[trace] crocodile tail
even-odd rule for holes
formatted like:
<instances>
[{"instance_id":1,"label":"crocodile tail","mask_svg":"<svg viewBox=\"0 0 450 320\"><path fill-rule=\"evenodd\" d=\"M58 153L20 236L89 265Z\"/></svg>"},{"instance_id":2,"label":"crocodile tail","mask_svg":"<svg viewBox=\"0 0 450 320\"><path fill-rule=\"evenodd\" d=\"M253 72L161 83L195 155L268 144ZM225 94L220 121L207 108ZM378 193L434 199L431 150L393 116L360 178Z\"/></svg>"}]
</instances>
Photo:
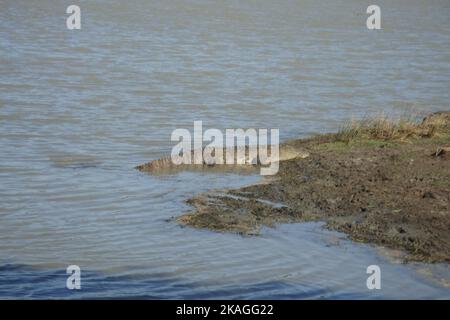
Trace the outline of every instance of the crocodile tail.
<instances>
[{"instance_id":1,"label":"crocodile tail","mask_svg":"<svg viewBox=\"0 0 450 320\"><path fill-rule=\"evenodd\" d=\"M151 172L160 170L169 169L175 167L175 164L173 164L171 157L165 157L140 165L135 168L140 171L147 171Z\"/></svg>"}]
</instances>

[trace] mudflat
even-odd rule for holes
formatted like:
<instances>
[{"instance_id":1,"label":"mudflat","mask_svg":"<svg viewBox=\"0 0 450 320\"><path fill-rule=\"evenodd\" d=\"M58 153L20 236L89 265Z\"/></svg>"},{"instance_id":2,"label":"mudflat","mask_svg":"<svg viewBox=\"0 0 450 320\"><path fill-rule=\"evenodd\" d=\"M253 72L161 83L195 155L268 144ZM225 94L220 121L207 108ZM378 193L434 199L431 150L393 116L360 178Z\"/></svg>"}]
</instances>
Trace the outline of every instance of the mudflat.
<instances>
[{"instance_id":1,"label":"mudflat","mask_svg":"<svg viewBox=\"0 0 450 320\"><path fill-rule=\"evenodd\" d=\"M327 228L346 233L352 240L377 244L403 250L406 254L405 261L450 262L450 112L433 113L419 122L403 121L394 122L384 118L368 120L349 124L338 133L317 136L308 139L288 141L287 145L307 151L309 155L281 161L278 175L263 179L262 183L234 190L215 190L188 200L195 210L178 218L179 223L193 227L225 232L232 232L244 235L257 235L263 225L271 227L279 223L288 223L312 221L324 221Z\"/></svg>"}]
</instances>

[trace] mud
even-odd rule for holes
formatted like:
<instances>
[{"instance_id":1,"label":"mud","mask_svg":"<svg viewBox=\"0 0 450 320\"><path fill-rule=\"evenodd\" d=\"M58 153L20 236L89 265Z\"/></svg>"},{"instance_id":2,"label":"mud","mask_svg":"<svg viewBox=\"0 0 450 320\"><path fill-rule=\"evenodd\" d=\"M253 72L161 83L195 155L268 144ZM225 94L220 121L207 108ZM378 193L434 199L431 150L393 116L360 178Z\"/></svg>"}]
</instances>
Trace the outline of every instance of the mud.
<instances>
[{"instance_id":1,"label":"mud","mask_svg":"<svg viewBox=\"0 0 450 320\"><path fill-rule=\"evenodd\" d=\"M421 125L438 119L439 125L432 128L433 134L416 136L412 134L408 139L394 140L372 139L368 137L358 137L346 142L341 141L333 134L315 137L309 139L290 141L288 145L306 150L310 156L303 158L295 158L280 162L280 169L276 176L265 179L261 183L235 190L213 191L186 201L196 210L178 218L179 222L185 225L223 232L232 232L244 235L257 235L262 226L274 227L279 223L289 223L311 221L325 221L327 228L346 233L352 240L377 244L405 252L405 261L450 262L450 112L427 117Z\"/></svg>"}]
</instances>

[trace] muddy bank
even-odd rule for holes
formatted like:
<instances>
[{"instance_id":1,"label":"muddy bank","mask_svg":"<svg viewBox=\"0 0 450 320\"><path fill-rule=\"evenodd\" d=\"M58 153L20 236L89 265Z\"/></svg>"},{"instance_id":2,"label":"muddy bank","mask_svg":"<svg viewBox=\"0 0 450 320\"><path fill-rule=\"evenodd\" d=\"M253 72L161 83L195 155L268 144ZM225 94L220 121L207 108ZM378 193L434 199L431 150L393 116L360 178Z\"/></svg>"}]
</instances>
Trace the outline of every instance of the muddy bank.
<instances>
[{"instance_id":1,"label":"muddy bank","mask_svg":"<svg viewBox=\"0 0 450 320\"><path fill-rule=\"evenodd\" d=\"M194 227L250 235L258 234L261 226L274 226L278 223L287 223L309 221L325 221L327 228L347 233L352 240L377 244L406 251L408 260L431 262L450 262L450 112L432 115L422 122L397 124L379 121L351 126L336 134L323 135L304 140L289 141L289 145L308 151L309 157L281 161L278 175L265 179L262 183L235 190L214 191L191 199L187 201L196 211L179 217L179 223Z\"/></svg>"}]
</instances>

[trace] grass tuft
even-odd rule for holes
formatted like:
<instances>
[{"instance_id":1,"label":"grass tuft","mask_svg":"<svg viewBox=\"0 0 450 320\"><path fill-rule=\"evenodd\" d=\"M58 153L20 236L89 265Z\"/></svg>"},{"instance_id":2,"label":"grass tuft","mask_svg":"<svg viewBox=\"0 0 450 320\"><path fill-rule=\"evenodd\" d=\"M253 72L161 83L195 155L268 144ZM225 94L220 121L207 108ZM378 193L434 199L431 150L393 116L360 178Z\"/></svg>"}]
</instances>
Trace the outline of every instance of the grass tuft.
<instances>
[{"instance_id":1,"label":"grass tuft","mask_svg":"<svg viewBox=\"0 0 450 320\"><path fill-rule=\"evenodd\" d=\"M347 143L355 139L366 139L390 141L399 141L406 140L410 138L431 138L443 134L448 134L450 131L450 112L437 112L421 120L418 116L412 116L402 117L397 120L390 119L383 114L374 118L368 118L357 121L353 120L343 125L335 136L336 141Z\"/></svg>"}]
</instances>

